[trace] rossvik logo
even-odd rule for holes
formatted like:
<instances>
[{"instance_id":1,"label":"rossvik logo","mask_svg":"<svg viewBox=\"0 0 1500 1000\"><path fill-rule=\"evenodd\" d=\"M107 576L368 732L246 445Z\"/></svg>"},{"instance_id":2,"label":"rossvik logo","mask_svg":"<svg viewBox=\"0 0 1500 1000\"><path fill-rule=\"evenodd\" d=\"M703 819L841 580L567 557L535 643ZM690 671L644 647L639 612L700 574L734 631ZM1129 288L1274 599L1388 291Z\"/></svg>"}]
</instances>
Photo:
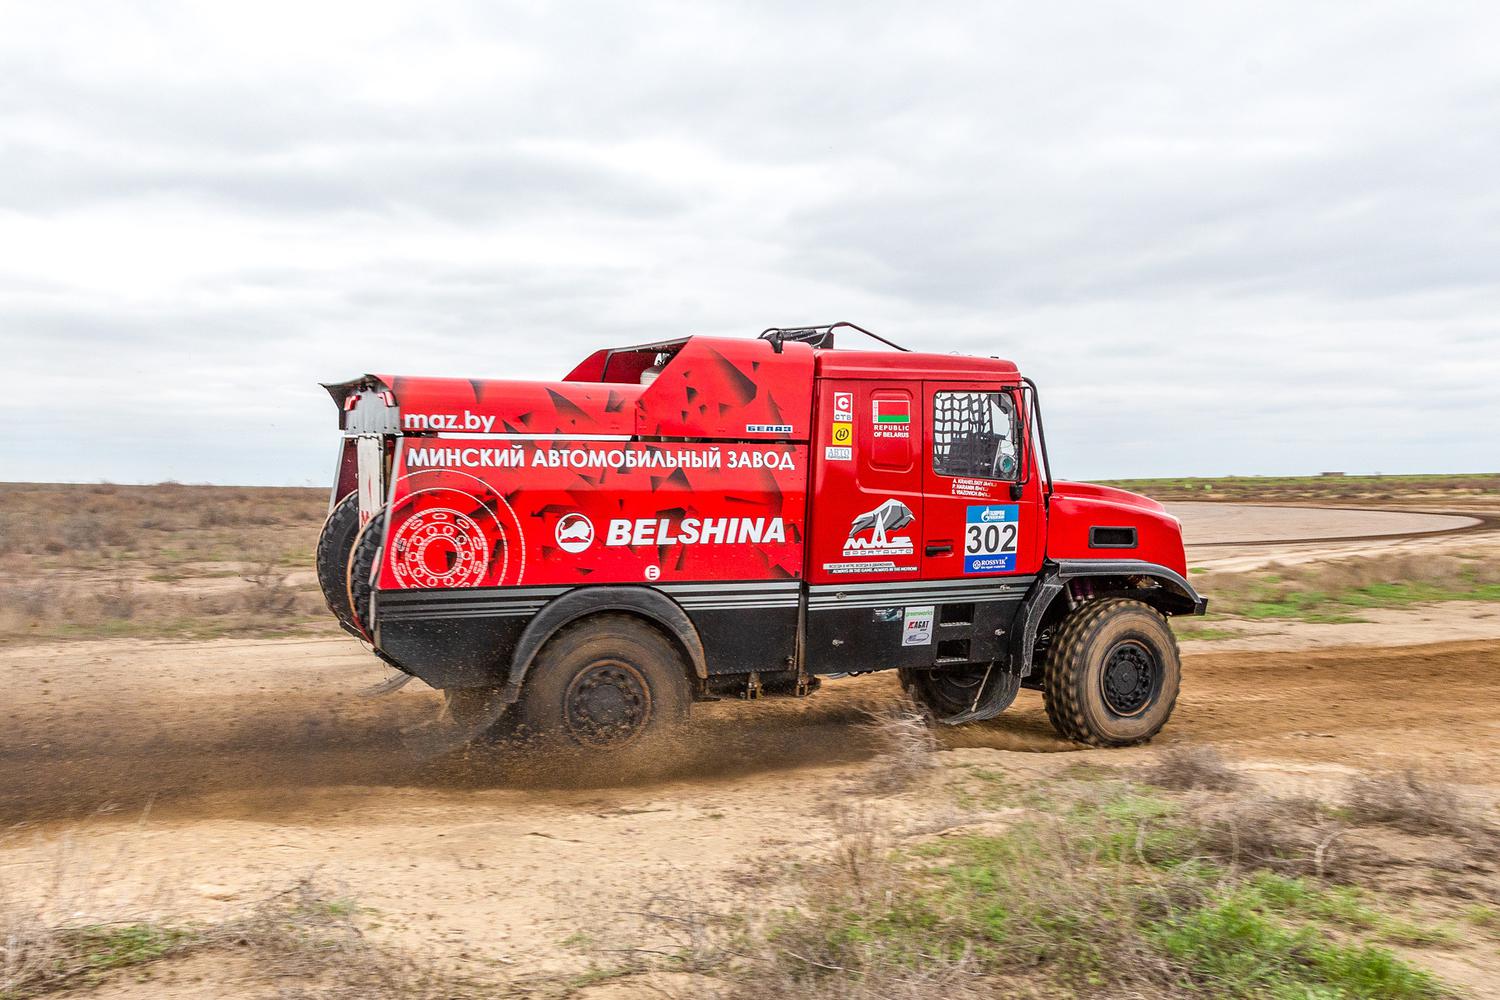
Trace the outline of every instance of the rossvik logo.
<instances>
[{"instance_id":1,"label":"rossvik logo","mask_svg":"<svg viewBox=\"0 0 1500 1000\"><path fill-rule=\"evenodd\" d=\"M854 557L864 555L910 555L915 551L910 536L890 534L914 522L914 514L905 504L895 499L888 499L877 507L854 518L843 551L844 557ZM860 537L867 532L869 537Z\"/></svg>"},{"instance_id":2,"label":"rossvik logo","mask_svg":"<svg viewBox=\"0 0 1500 1000\"><path fill-rule=\"evenodd\" d=\"M595 535L594 527L589 519L581 513L574 512L565 515L557 521L555 536L558 547L569 553L581 553L593 543Z\"/></svg>"}]
</instances>

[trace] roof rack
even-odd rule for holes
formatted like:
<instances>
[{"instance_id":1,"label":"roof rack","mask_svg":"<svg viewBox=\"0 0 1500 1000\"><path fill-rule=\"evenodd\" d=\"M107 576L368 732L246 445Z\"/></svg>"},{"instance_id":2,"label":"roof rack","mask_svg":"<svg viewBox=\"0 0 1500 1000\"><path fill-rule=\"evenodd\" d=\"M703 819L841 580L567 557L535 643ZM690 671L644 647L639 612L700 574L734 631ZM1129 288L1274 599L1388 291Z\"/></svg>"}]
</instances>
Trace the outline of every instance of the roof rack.
<instances>
[{"instance_id":1,"label":"roof rack","mask_svg":"<svg viewBox=\"0 0 1500 1000\"><path fill-rule=\"evenodd\" d=\"M827 325L785 328L770 328L759 334L760 338L770 341L776 353L781 353L783 344L787 341L806 343L816 349L831 349L834 345L834 330L841 328L848 328L864 334L898 351L909 352L908 349L857 325L846 321L842 321Z\"/></svg>"}]
</instances>

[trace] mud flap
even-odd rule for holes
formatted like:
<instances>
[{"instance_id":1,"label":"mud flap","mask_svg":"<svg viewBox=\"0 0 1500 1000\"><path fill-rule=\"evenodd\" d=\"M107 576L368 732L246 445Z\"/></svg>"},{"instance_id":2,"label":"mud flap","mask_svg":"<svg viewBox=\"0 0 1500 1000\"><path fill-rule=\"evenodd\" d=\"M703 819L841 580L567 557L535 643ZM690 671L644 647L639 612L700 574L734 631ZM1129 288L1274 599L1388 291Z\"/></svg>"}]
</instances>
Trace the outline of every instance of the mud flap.
<instances>
[{"instance_id":1,"label":"mud flap","mask_svg":"<svg viewBox=\"0 0 1500 1000\"><path fill-rule=\"evenodd\" d=\"M360 697L370 698L383 696L399 690L412 680L416 678L412 675L398 672L380 683L361 689L356 693Z\"/></svg>"},{"instance_id":2,"label":"mud flap","mask_svg":"<svg viewBox=\"0 0 1500 1000\"><path fill-rule=\"evenodd\" d=\"M999 716L1013 703L1019 691L1021 678L1019 674L1003 668L998 669L992 664L982 683L973 705L967 711L938 719L943 725L956 725L989 720Z\"/></svg>"},{"instance_id":3,"label":"mud flap","mask_svg":"<svg viewBox=\"0 0 1500 1000\"><path fill-rule=\"evenodd\" d=\"M482 746L491 741L490 734L496 729L507 712L511 710L511 705L501 697L492 698L482 715L465 723L458 722L446 711L436 719L401 730L402 741L407 751L420 760L428 760L453 754L471 747Z\"/></svg>"}]
</instances>

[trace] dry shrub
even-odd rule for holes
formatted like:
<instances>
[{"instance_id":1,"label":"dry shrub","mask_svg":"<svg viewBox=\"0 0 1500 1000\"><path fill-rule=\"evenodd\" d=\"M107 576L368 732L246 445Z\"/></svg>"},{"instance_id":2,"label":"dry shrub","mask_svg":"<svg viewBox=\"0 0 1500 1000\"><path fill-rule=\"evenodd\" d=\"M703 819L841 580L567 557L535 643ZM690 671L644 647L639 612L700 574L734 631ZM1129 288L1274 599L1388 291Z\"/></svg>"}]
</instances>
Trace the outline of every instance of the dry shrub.
<instances>
[{"instance_id":1,"label":"dry shrub","mask_svg":"<svg viewBox=\"0 0 1500 1000\"><path fill-rule=\"evenodd\" d=\"M279 569L275 557L261 557L255 564L251 571L241 578L252 586L243 594L243 607L250 613L260 615L284 615L290 613L296 605L298 596L297 591L287 583L287 575Z\"/></svg>"},{"instance_id":2,"label":"dry shrub","mask_svg":"<svg viewBox=\"0 0 1500 1000\"><path fill-rule=\"evenodd\" d=\"M1264 869L1288 875L1314 875L1320 878L1333 878L1346 872L1350 859L1343 847L1344 826L1328 814L1321 803L1307 798L1258 796L1236 801L1217 809L1206 810L1199 815L1199 851L1236 869Z\"/></svg>"},{"instance_id":3,"label":"dry shrub","mask_svg":"<svg viewBox=\"0 0 1500 1000\"><path fill-rule=\"evenodd\" d=\"M1478 808L1451 785L1424 777L1411 769L1397 774L1362 775L1352 779L1347 791L1344 810L1352 822L1365 825L1380 825L1414 834L1438 834L1451 836L1477 843L1495 841L1498 832L1483 816Z\"/></svg>"},{"instance_id":4,"label":"dry shrub","mask_svg":"<svg viewBox=\"0 0 1500 1000\"><path fill-rule=\"evenodd\" d=\"M399 998L422 1000L481 995L463 988L427 963L380 949L366 938L355 923L356 906L306 877L291 888L268 899L247 916L215 928L204 937L205 946L252 950L258 976L279 984L278 996L284 1000L379 1000Z\"/></svg>"},{"instance_id":5,"label":"dry shrub","mask_svg":"<svg viewBox=\"0 0 1500 1000\"><path fill-rule=\"evenodd\" d=\"M432 964L380 949L367 940L355 922L357 907L308 878L269 898L244 915L216 925L162 924L143 920L50 925L39 915L22 907L0 904L0 997L17 1000L99 982L117 970L141 968L190 953L234 952L249 958L245 965L254 979L277 988L276 995L287 1000L382 1000L408 997L423 1000L486 995L439 972Z\"/></svg>"},{"instance_id":6,"label":"dry shrub","mask_svg":"<svg viewBox=\"0 0 1500 1000\"><path fill-rule=\"evenodd\" d=\"M876 794L887 794L905 789L936 766L935 753L939 747L928 714L911 699L904 697L890 704L868 712L869 720L864 724L871 737L871 742L880 749L874 768L866 777L863 790Z\"/></svg>"},{"instance_id":7,"label":"dry shrub","mask_svg":"<svg viewBox=\"0 0 1500 1000\"><path fill-rule=\"evenodd\" d=\"M1216 749L1208 746L1189 746L1163 749L1158 755L1156 763L1145 771L1143 777L1149 783L1166 789L1185 790L1235 791L1246 784L1245 778L1227 765Z\"/></svg>"}]
</instances>

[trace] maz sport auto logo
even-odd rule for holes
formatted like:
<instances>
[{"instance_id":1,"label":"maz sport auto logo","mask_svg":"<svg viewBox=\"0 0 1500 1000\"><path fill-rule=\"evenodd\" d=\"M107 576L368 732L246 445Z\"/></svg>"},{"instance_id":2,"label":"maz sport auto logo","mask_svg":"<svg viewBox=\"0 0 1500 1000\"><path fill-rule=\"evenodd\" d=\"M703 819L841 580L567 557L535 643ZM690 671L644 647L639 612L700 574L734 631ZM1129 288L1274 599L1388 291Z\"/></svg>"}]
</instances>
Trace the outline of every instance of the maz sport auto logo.
<instances>
[{"instance_id":1,"label":"maz sport auto logo","mask_svg":"<svg viewBox=\"0 0 1500 1000\"><path fill-rule=\"evenodd\" d=\"M895 499L888 499L877 507L854 518L843 551L846 558L864 555L911 555L915 548L910 537L890 534L915 521L913 513L905 504ZM870 533L868 538L859 537L866 532Z\"/></svg>"}]
</instances>

